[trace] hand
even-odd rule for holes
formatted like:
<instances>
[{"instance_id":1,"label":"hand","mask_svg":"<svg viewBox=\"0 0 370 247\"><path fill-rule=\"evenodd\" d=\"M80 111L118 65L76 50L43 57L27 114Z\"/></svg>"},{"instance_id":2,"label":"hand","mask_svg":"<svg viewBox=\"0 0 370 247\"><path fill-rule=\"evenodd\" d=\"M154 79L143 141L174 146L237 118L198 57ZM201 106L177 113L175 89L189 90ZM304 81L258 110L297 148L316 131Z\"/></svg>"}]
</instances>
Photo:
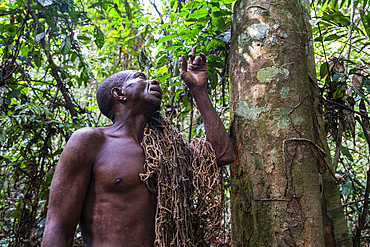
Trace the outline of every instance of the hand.
<instances>
[{"instance_id":1,"label":"hand","mask_svg":"<svg viewBox=\"0 0 370 247\"><path fill-rule=\"evenodd\" d=\"M189 54L189 63L186 62L186 59L184 55L181 56L182 60L181 73L181 77L184 81L187 86L191 89L195 87L205 87L207 84L207 72L206 57L204 53L200 53L199 55L201 55L195 57L196 51L196 46L194 46Z\"/></svg>"}]
</instances>

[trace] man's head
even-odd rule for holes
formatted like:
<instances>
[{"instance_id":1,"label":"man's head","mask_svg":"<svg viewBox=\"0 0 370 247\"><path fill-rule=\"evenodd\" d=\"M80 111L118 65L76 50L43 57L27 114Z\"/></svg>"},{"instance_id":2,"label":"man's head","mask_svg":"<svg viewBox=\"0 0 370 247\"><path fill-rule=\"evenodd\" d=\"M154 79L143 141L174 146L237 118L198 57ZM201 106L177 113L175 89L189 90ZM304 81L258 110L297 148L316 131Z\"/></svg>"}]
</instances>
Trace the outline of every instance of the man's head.
<instances>
[{"instance_id":1,"label":"man's head","mask_svg":"<svg viewBox=\"0 0 370 247\"><path fill-rule=\"evenodd\" d=\"M154 111L159 109L162 92L159 86L159 82L155 80L149 81L143 73L131 70L127 71L122 71L114 74L105 79L98 87L97 92L97 100L99 108L102 113L113 121L115 117L115 106L116 102L123 103L127 101L134 102L135 106L139 106L136 101L146 102L155 107Z\"/></svg>"}]
</instances>

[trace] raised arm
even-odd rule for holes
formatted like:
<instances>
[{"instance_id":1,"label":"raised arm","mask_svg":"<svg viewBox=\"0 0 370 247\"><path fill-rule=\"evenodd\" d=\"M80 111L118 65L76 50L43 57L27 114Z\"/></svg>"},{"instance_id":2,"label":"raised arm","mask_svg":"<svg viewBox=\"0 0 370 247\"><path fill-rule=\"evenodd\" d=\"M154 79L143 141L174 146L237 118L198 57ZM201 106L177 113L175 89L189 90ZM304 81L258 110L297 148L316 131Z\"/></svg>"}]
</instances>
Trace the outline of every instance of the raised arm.
<instances>
[{"instance_id":1,"label":"raised arm","mask_svg":"<svg viewBox=\"0 0 370 247\"><path fill-rule=\"evenodd\" d=\"M231 142L229 137L222 122L212 104L208 95L207 84L207 72L206 57L204 53L200 53L200 56L195 56L196 52L196 47L194 47L189 55L189 63L186 62L186 58L182 55L181 77L190 90L196 102L203 119L207 139L211 144L216 153L218 165L220 166L228 164L235 160L235 156Z\"/></svg>"},{"instance_id":2,"label":"raised arm","mask_svg":"<svg viewBox=\"0 0 370 247\"><path fill-rule=\"evenodd\" d=\"M92 166L96 147L96 143L102 142L96 134L97 130L90 128L85 128L76 131L67 143L56 167L50 190L49 204L42 245L44 247L61 247L72 246L73 239L76 227L79 220L88 186L89 186L92 173Z\"/></svg>"}]
</instances>

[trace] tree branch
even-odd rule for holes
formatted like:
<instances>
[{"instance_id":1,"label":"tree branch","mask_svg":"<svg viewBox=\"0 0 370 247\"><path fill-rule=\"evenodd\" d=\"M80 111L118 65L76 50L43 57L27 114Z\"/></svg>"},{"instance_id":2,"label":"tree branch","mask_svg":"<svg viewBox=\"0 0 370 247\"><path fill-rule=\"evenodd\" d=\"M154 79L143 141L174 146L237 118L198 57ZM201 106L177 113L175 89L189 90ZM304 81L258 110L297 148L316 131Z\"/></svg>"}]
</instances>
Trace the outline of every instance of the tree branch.
<instances>
[{"instance_id":1,"label":"tree branch","mask_svg":"<svg viewBox=\"0 0 370 247\"><path fill-rule=\"evenodd\" d=\"M162 15L158 9L155 3L155 1L153 1L149 0L149 1L154 7L160 18L161 22L161 24L164 24L163 17Z\"/></svg>"},{"instance_id":2,"label":"tree branch","mask_svg":"<svg viewBox=\"0 0 370 247\"><path fill-rule=\"evenodd\" d=\"M48 62L51 66L52 74L57 83L58 88L60 89L64 99L66 103L66 107L69 111L72 116L73 117L77 117L77 113L76 109L75 109L67 90L60 77L57 70L57 67L52 58L50 51L48 51L45 47L45 40L44 38L40 40L43 49L46 55ZM35 13L31 8L30 3L31 5L30 0L28 0L27 3L28 10L30 13L35 24L35 29L37 33L41 33L42 32L42 28L40 22L39 24L38 18Z\"/></svg>"}]
</instances>

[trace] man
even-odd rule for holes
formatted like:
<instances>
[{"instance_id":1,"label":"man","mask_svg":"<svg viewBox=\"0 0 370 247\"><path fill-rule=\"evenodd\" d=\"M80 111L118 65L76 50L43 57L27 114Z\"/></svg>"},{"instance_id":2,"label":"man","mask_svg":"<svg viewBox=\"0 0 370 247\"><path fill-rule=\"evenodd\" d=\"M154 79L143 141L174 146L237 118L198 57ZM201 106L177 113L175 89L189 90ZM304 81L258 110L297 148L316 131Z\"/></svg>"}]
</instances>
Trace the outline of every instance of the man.
<instances>
[{"instance_id":1,"label":"man","mask_svg":"<svg viewBox=\"0 0 370 247\"><path fill-rule=\"evenodd\" d=\"M76 226L79 222L85 246L153 246L156 208L156 196L151 193L144 182L140 180L139 174L143 173L144 155L141 143L144 127L148 118L159 109L162 97L162 91L157 80L148 80L143 73L132 71L125 71L114 74L102 82L97 91L98 104L101 111L114 122L111 126L99 128L84 128L77 131L70 138L58 162L50 190L50 196L49 205L43 240L43 246L72 246L73 239ZM189 65L183 55L182 60L181 77L189 88L196 102L203 118L207 139L211 144L216 154L218 166L224 165L232 162L235 158L230 140L222 123L211 103L206 86L207 80L206 56L202 53L195 58L195 46L189 56Z\"/></svg>"}]
</instances>

